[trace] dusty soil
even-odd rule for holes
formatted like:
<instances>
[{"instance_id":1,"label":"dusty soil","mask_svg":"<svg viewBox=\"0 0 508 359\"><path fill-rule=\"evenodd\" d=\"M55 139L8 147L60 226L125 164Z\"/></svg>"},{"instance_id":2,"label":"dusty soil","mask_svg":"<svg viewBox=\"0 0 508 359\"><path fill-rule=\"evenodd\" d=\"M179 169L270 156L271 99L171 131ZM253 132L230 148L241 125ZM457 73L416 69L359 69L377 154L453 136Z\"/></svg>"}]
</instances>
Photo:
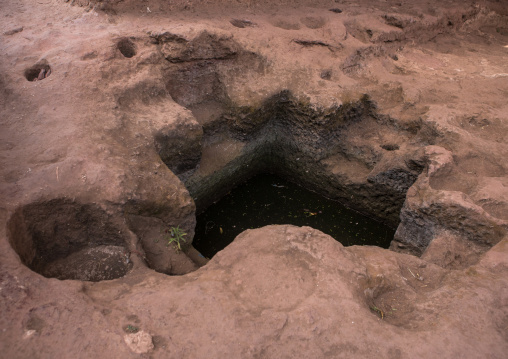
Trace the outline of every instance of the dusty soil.
<instances>
[{"instance_id":1,"label":"dusty soil","mask_svg":"<svg viewBox=\"0 0 508 359\"><path fill-rule=\"evenodd\" d=\"M434 358L505 358L508 347L508 74L508 7L504 1L216 1L120 1L2 0L0 32L0 350L6 358L102 357L107 358L331 357ZM191 246L196 212L240 179L268 167L398 227L390 251L375 247L344 247L325 234L308 227L271 226L244 232L207 264ZM174 248L167 230L179 226L186 234L183 252Z\"/></svg>"}]
</instances>

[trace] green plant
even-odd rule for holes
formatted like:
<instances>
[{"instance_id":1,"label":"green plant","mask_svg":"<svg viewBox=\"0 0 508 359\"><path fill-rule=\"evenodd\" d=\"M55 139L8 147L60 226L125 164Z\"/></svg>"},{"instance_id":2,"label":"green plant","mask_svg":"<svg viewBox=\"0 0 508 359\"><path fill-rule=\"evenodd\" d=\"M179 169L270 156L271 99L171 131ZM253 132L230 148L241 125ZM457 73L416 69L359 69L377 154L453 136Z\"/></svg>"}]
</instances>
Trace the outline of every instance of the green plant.
<instances>
[{"instance_id":1,"label":"green plant","mask_svg":"<svg viewBox=\"0 0 508 359\"><path fill-rule=\"evenodd\" d=\"M381 319L384 319L385 313L379 308L373 305L371 305L370 308L373 312L377 313Z\"/></svg>"},{"instance_id":2,"label":"green plant","mask_svg":"<svg viewBox=\"0 0 508 359\"><path fill-rule=\"evenodd\" d=\"M139 330L139 328L130 324L128 324L128 325L124 327L124 331L128 333L137 333Z\"/></svg>"},{"instance_id":3,"label":"green plant","mask_svg":"<svg viewBox=\"0 0 508 359\"><path fill-rule=\"evenodd\" d=\"M178 225L177 227L172 227L168 230L166 230L167 236L167 241L168 239L167 246L174 242L174 246L175 250L182 250L182 242L185 243L186 241L183 237L187 235L182 229L180 229Z\"/></svg>"}]
</instances>

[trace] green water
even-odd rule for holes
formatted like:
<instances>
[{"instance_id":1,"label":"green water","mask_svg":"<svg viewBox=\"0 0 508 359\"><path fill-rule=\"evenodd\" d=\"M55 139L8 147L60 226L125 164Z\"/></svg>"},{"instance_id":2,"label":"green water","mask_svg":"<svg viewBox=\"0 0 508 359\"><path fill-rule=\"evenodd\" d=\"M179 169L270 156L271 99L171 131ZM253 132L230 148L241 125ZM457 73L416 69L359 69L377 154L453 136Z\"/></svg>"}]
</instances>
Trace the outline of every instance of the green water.
<instances>
[{"instance_id":1,"label":"green water","mask_svg":"<svg viewBox=\"0 0 508 359\"><path fill-rule=\"evenodd\" d=\"M247 229L257 228L272 224L290 224L298 226L309 226L328 234L346 246L355 245L374 245L387 248L394 236L395 230L344 206L337 202L320 196L314 193L277 176L270 174L260 174L239 185L220 200L209 207L197 217L196 233L193 244L204 256L210 258L231 243L238 234Z\"/></svg>"}]
</instances>

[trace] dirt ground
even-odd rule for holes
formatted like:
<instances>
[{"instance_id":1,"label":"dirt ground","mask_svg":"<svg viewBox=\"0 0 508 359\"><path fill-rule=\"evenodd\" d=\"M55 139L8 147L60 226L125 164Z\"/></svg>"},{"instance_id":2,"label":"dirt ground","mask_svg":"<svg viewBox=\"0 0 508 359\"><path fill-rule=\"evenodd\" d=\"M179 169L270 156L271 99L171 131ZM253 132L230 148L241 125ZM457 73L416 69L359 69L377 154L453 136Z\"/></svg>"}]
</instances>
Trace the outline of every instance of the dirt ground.
<instances>
[{"instance_id":1,"label":"dirt ground","mask_svg":"<svg viewBox=\"0 0 508 359\"><path fill-rule=\"evenodd\" d=\"M504 1L338 1L271 1L0 0L0 339L0 351L5 358L246 358L357 358L505 358L508 351L508 29L508 4ZM209 177L239 157L247 144L227 137L220 126L214 127L225 108L260 109L269 98L287 91L307 108L327 110L358 102L368 94L376 114L348 129L341 151L320 160L333 176L353 185L378 180L389 186L393 178L378 176L418 152L425 167L407 190L392 251L374 247L344 247L330 237L309 227L272 226L246 231L207 264L195 253L167 248L168 228L180 226L192 239L197 205L183 182ZM232 121L241 130L256 128L257 124Z\"/></svg>"}]
</instances>

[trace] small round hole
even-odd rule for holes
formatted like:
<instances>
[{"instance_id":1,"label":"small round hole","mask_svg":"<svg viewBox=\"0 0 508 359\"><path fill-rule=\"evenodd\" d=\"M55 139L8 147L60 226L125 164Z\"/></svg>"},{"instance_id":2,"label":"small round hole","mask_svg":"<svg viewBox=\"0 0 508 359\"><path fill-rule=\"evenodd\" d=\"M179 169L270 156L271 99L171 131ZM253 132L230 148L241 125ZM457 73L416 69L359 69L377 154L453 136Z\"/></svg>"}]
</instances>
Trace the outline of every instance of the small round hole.
<instances>
[{"instance_id":1,"label":"small round hole","mask_svg":"<svg viewBox=\"0 0 508 359\"><path fill-rule=\"evenodd\" d=\"M392 151L399 150L399 145L390 143L389 144L385 144L380 146L382 148L387 151Z\"/></svg>"},{"instance_id":2,"label":"small round hole","mask_svg":"<svg viewBox=\"0 0 508 359\"><path fill-rule=\"evenodd\" d=\"M31 82L36 81L40 81L50 76L52 71L51 68L47 62L40 62L42 63L38 63L27 69L26 69L24 74L26 79Z\"/></svg>"},{"instance_id":3,"label":"small round hole","mask_svg":"<svg viewBox=\"0 0 508 359\"><path fill-rule=\"evenodd\" d=\"M128 38L124 38L120 40L119 40L117 44L117 47L124 57L129 58L131 58L136 55L136 47L134 43L129 39Z\"/></svg>"}]
</instances>

